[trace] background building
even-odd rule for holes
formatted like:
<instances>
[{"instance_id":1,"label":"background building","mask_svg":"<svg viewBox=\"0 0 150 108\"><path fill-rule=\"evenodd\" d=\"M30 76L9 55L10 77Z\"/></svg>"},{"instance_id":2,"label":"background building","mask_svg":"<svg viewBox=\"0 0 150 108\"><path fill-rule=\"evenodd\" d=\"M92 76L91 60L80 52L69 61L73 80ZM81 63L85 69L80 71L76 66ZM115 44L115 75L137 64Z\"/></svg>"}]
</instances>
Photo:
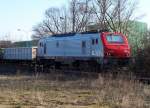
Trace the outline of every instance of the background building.
<instances>
[{"instance_id":1,"label":"background building","mask_svg":"<svg viewBox=\"0 0 150 108\"><path fill-rule=\"evenodd\" d=\"M30 41L24 41L14 42L13 45L15 47L32 47L37 46L38 42L38 40L32 40Z\"/></svg>"}]
</instances>

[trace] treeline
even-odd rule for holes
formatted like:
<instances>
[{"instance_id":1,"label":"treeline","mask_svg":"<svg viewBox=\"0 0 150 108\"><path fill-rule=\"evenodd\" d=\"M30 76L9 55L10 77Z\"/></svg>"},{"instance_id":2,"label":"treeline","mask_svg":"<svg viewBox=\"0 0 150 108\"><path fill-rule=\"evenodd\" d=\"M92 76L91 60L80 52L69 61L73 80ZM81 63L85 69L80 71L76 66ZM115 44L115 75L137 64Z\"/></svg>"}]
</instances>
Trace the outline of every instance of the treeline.
<instances>
[{"instance_id":1,"label":"treeline","mask_svg":"<svg viewBox=\"0 0 150 108\"><path fill-rule=\"evenodd\" d=\"M97 28L102 29L108 29L112 31L116 31L121 32L127 35L130 31L131 27L130 25L132 20L134 20L134 12L136 8L136 4L137 4L136 0L71 0L68 7L60 7L62 8L51 7L45 11L45 15L44 19L40 23L33 27L34 35L33 33L33 38L36 39L46 35L52 34L56 34L72 32L80 32L87 31L88 27L88 26L93 25L97 26Z\"/></svg>"},{"instance_id":2,"label":"treeline","mask_svg":"<svg viewBox=\"0 0 150 108\"><path fill-rule=\"evenodd\" d=\"M135 61L131 65L134 71L136 71L136 73L139 73L143 75L143 77L145 77L150 78L150 71L149 73L150 69L150 31L148 31L144 36L139 44L141 44L141 46L139 47L137 47L136 53L133 55L135 59Z\"/></svg>"}]
</instances>

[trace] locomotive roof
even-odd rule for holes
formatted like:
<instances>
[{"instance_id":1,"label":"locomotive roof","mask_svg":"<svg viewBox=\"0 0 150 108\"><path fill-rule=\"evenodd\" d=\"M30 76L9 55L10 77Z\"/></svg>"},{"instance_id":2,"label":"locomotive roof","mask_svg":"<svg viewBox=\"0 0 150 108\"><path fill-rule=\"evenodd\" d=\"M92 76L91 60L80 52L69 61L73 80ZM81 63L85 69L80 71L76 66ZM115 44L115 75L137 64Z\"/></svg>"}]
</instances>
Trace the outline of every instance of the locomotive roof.
<instances>
[{"instance_id":1,"label":"locomotive roof","mask_svg":"<svg viewBox=\"0 0 150 108\"><path fill-rule=\"evenodd\" d=\"M62 37L75 36L77 34L92 34L104 32L108 32L108 30L103 30L99 31L91 31L81 32L77 33L79 32L75 33L70 33L60 34L56 34L50 36L52 37Z\"/></svg>"},{"instance_id":2,"label":"locomotive roof","mask_svg":"<svg viewBox=\"0 0 150 108\"><path fill-rule=\"evenodd\" d=\"M108 30L103 30L99 31L90 31L82 32L72 33L58 34L50 35L46 37L45 37L41 39L46 39L54 37L54 38L61 37L70 37L78 35L76 34L93 34L105 32L108 32ZM86 35L82 35L84 36Z\"/></svg>"}]
</instances>

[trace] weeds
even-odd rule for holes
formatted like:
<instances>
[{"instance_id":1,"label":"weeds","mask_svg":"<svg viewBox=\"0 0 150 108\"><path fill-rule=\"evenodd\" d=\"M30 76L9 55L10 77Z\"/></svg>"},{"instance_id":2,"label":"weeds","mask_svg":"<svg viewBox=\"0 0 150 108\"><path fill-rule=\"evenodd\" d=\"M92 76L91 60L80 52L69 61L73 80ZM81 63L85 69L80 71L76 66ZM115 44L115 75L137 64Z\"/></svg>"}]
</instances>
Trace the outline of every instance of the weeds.
<instances>
[{"instance_id":1,"label":"weeds","mask_svg":"<svg viewBox=\"0 0 150 108\"><path fill-rule=\"evenodd\" d=\"M15 76L1 76L0 79L0 108L2 104L3 105L7 105L11 106L8 108L31 108L85 108L149 108L150 106L150 87L149 85L145 85L133 79L130 79L124 78L118 75L118 76L114 78L111 75L107 76L99 75L98 79L89 79L85 78L74 80L67 80L68 75L66 78L65 75L58 75L58 76L64 77L62 78L66 80L59 80L59 78L53 78L57 76L57 75L50 74L46 74L48 75L28 76L23 76L19 75Z\"/></svg>"}]
</instances>

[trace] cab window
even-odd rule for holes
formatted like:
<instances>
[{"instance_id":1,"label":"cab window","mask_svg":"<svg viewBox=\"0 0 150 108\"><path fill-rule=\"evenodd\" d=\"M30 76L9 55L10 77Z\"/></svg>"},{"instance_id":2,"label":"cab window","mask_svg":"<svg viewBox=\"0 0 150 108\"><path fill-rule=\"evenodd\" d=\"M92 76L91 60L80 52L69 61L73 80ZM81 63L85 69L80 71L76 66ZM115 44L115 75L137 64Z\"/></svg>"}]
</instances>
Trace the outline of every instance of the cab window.
<instances>
[{"instance_id":1,"label":"cab window","mask_svg":"<svg viewBox=\"0 0 150 108\"><path fill-rule=\"evenodd\" d=\"M107 34L106 39L109 43L124 43L124 40L122 36L118 35L108 35Z\"/></svg>"}]
</instances>

